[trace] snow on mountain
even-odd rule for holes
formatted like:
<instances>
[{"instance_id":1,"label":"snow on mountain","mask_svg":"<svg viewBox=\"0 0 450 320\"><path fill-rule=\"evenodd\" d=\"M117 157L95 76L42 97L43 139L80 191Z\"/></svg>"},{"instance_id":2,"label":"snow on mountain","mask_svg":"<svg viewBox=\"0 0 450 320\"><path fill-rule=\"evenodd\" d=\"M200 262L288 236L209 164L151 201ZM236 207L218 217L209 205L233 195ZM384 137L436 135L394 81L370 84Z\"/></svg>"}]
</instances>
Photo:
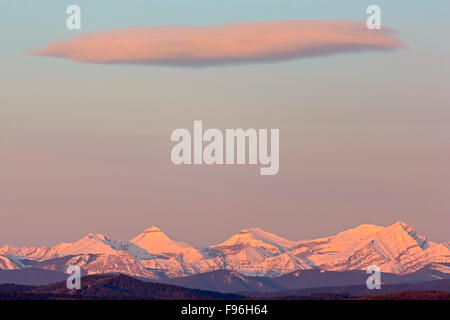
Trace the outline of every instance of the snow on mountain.
<instances>
[{"instance_id":1,"label":"snow on mountain","mask_svg":"<svg viewBox=\"0 0 450 320\"><path fill-rule=\"evenodd\" d=\"M440 273L450 274L450 264L434 263L433 263L429 265L429 269L435 271L442 272Z\"/></svg>"},{"instance_id":2,"label":"snow on mountain","mask_svg":"<svg viewBox=\"0 0 450 320\"><path fill-rule=\"evenodd\" d=\"M152 226L131 240L130 242L149 253L160 256L153 259L141 260L142 264L147 268L163 273L169 277L178 277L213 270L219 268L214 261L208 261L203 253L196 248L184 242L177 241L166 235L163 231L156 227Z\"/></svg>"},{"instance_id":3,"label":"snow on mountain","mask_svg":"<svg viewBox=\"0 0 450 320\"><path fill-rule=\"evenodd\" d=\"M2 254L4 255L0 255L0 270L16 270L23 269L29 267L25 262L23 258L15 256L10 255L6 255Z\"/></svg>"},{"instance_id":4,"label":"snow on mountain","mask_svg":"<svg viewBox=\"0 0 450 320\"><path fill-rule=\"evenodd\" d=\"M415 271L432 262L450 262L450 250L441 245L432 242L423 237L419 236L413 228L402 222L398 222L390 226L383 227L363 225L327 238L300 242L293 251L296 257L306 258L314 263L314 265L324 270L336 271L351 270L362 270L373 264L378 265L383 272L390 272L400 274L404 274Z\"/></svg>"},{"instance_id":5,"label":"snow on mountain","mask_svg":"<svg viewBox=\"0 0 450 320\"><path fill-rule=\"evenodd\" d=\"M37 260L50 257L50 253L49 255L50 248L42 246L43 247L25 246L21 247L9 245L4 245L6 246L0 247L0 254L3 254L22 257Z\"/></svg>"},{"instance_id":6,"label":"snow on mountain","mask_svg":"<svg viewBox=\"0 0 450 320\"><path fill-rule=\"evenodd\" d=\"M53 253L57 256L63 256L83 254L114 254L118 251L111 245L111 241L105 236L101 234L95 234L91 233L86 236L72 243L62 243L51 248L52 253Z\"/></svg>"},{"instance_id":7,"label":"snow on mountain","mask_svg":"<svg viewBox=\"0 0 450 320\"><path fill-rule=\"evenodd\" d=\"M86 236L72 243L62 243L50 248L44 247L25 247L5 246L0 248L1 252L12 254L25 258L43 262L54 261L62 261L57 258L65 257L69 257L68 261L57 268L54 264L50 264L50 270L65 272L68 265L74 264L79 266L86 274L97 273L114 273L119 272L135 276L150 278L157 278L156 274L142 265L141 261L145 261L156 257L143 249L129 242L118 241L114 241L101 234L90 233ZM9 269L25 267L17 264L17 261L5 261L4 263ZM46 266L46 263L42 263L38 266Z\"/></svg>"},{"instance_id":8,"label":"snow on mountain","mask_svg":"<svg viewBox=\"0 0 450 320\"><path fill-rule=\"evenodd\" d=\"M282 252L292 249L294 242L265 231L259 228L252 228L243 230L218 245L212 247L223 252L235 252L240 251L244 248L253 248L249 253L258 255L261 253L260 250L264 251L264 254L272 255L276 255ZM252 250L254 249L261 249L259 250Z\"/></svg>"},{"instance_id":9,"label":"snow on mountain","mask_svg":"<svg viewBox=\"0 0 450 320\"><path fill-rule=\"evenodd\" d=\"M160 278L154 272L145 268L139 260L129 254L124 252L123 254L119 254L107 255L109 254L86 255L76 256L67 261L67 265L74 264L79 266L89 274L108 273L121 273L139 277L155 279Z\"/></svg>"},{"instance_id":10,"label":"snow on mountain","mask_svg":"<svg viewBox=\"0 0 450 320\"><path fill-rule=\"evenodd\" d=\"M17 265L6 256L2 255L0 255L0 270L14 270L21 269L20 266Z\"/></svg>"},{"instance_id":11,"label":"snow on mountain","mask_svg":"<svg viewBox=\"0 0 450 320\"><path fill-rule=\"evenodd\" d=\"M68 265L73 264L79 265L85 273L105 273L118 272L151 279L180 277L218 270L231 270L247 276L275 277L298 270L313 269L332 271L364 270L370 265L378 265L382 271L400 274L408 274L420 269L427 265L433 264L442 269L450 262L449 242L437 244L417 234L413 228L401 221L387 227L364 224L329 237L299 241L291 241L262 230L258 228L244 229L218 245L202 249L198 249L184 242L177 241L169 237L157 227L150 227L130 241L114 241L101 234L89 234L81 239L72 243L62 243L53 247L25 247L5 246L0 248L0 269L17 269L29 267L30 260L33 267L53 270L64 272Z\"/></svg>"},{"instance_id":12,"label":"snow on mountain","mask_svg":"<svg viewBox=\"0 0 450 320\"><path fill-rule=\"evenodd\" d=\"M220 250L224 253L224 265L228 269L237 271L248 276L276 276L303 269L317 268L329 271L364 270L371 265L378 265L383 272L390 272L398 274L405 274L413 272L432 262L450 262L450 249L443 244L436 244L418 235L413 228L402 222L398 222L386 227L364 224L329 237L316 239L293 242L286 240L281 242L269 241L272 237L265 238L266 242L261 238L257 238L248 230L244 230L231 238L213 248ZM277 245L275 249L271 244Z\"/></svg>"},{"instance_id":13,"label":"snow on mountain","mask_svg":"<svg viewBox=\"0 0 450 320\"><path fill-rule=\"evenodd\" d=\"M243 257L238 255L224 255L224 261L225 269L230 270L234 270L246 276L274 277L298 270L311 269L313 267L307 259L297 258L289 252L286 252L277 256L267 257L263 259L255 260L248 259L248 256Z\"/></svg>"},{"instance_id":14,"label":"snow on mountain","mask_svg":"<svg viewBox=\"0 0 450 320\"><path fill-rule=\"evenodd\" d=\"M126 252L139 259L151 259L155 257L143 249L129 242L123 241L113 241L104 235L91 233L72 243L63 243L50 247L21 247L6 245L0 248L0 254L5 254L24 257L35 260L45 260L69 255L88 254L120 254L121 251Z\"/></svg>"},{"instance_id":15,"label":"snow on mountain","mask_svg":"<svg viewBox=\"0 0 450 320\"><path fill-rule=\"evenodd\" d=\"M89 254L70 255L52 259L39 261L30 262L33 268L37 268L57 271L65 273L69 265L75 265L81 268L83 274L117 273L121 273L143 278L156 279L161 277L154 272L144 267L138 259L123 251L122 252L113 254Z\"/></svg>"},{"instance_id":16,"label":"snow on mountain","mask_svg":"<svg viewBox=\"0 0 450 320\"><path fill-rule=\"evenodd\" d=\"M51 248L50 252L50 256L57 257L72 255L87 254L121 255L124 251L125 252L139 259L151 259L155 257L145 250L129 242L114 241L102 234L97 234L91 233L81 239L71 243L62 243Z\"/></svg>"},{"instance_id":17,"label":"snow on mountain","mask_svg":"<svg viewBox=\"0 0 450 320\"><path fill-rule=\"evenodd\" d=\"M274 276L284 273L286 269L293 270L303 269L308 267L308 263L302 259L297 258L286 253L293 249L295 242L283 238L258 228L252 228L243 230L221 243L212 247L212 249L220 253L215 253L215 258L211 259L217 264L222 266L222 269L230 270L234 270L248 276Z\"/></svg>"},{"instance_id":18,"label":"snow on mountain","mask_svg":"<svg viewBox=\"0 0 450 320\"><path fill-rule=\"evenodd\" d=\"M178 255L183 257L183 261L197 261L204 258L203 254L196 248L184 242L177 241L171 238L158 228L153 226L141 232L141 234L129 241L133 244L143 249L149 253L157 255Z\"/></svg>"},{"instance_id":19,"label":"snow on mountain","mask_svg":"<svg viewBox=\"0 0 450 320\"><path fill-rule=\"evenodd\" d=\"M298 258L306 258L316 267L327 263L328 262L341 259L345 259L356 251L359 245L377 233L385 229L385 227L364 224L354 228L341 232L333 236L310 240L298 241L291 252Z\"/></svg>"}]
</instances>

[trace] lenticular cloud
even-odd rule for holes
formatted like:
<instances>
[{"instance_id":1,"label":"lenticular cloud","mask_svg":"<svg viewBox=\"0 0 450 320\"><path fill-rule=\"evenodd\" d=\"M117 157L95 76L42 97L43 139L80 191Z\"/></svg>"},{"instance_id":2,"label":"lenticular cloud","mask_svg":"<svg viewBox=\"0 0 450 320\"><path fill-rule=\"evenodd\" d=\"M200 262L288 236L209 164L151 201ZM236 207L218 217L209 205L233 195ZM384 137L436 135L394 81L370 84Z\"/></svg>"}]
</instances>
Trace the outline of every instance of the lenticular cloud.
<instances>
[{"instance_id":1,"label":"lenticular cloud","mask_svg":"<svg viewBox=\"0 0 450 320\"><path fill-rule=\"evenodd\" d=\"M136 27L88 33L60 41L50 43L31 54L43 56L59 57L81 62L95 63L144 64L178 66L201 66L261 62L271 62L308 57L373 50L390 50L401 47L402 43L387 29L369 30L364 23L344 21L284 20L282 21L234 23L217 26L197 27L175 26L147 27Z\"/></svg>"}]
</instances>

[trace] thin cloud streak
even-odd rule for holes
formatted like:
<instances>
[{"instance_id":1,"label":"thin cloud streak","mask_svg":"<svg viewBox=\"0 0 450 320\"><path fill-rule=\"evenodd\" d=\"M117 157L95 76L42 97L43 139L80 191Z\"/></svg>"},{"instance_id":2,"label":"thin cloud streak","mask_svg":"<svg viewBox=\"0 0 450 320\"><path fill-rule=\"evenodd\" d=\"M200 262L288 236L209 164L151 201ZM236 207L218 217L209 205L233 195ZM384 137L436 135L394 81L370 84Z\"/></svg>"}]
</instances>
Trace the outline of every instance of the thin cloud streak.
<instances>
[{"instance_id":1,"label":"thin cloud streak","mask_svg":"<svg viewBox=\"0 0 450 320\"><path fill-rule=\"evenodd\" d=\"M66 40L53 42L31 53L33 55L57 57L79 62L113 64L139 64L177 66L201 66L272 62L336 54L373 50L386 51L403 47L402 42L394 36L392 29L369 30L364 23L347 21L286 20L281 21L232 23L218 26L198 27L174 26L146 27L131 27L120 29L92 32L70 38Z\"/></svg>"}]
</instances>

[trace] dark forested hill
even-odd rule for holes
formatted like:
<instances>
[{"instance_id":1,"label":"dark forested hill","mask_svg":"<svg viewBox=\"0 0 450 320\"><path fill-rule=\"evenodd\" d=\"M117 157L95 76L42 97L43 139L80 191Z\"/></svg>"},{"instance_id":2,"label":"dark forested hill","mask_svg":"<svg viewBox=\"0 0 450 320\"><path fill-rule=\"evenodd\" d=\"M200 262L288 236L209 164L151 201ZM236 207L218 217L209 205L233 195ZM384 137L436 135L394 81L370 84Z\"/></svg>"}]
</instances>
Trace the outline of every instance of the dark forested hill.
<instances>
[{"instance_id":1,"label":"dark forested hill","mask_svg":"<svg viewBox=\"0 0 450 320\"><path fill-rule=\"evenodd\" d=\"M0 299L101 299L185 299L240 299L244 297L232 294L223 294L215 292L193 289L189 289L177 286L164 284L144 282L129 276L121 275L92 275L81 278L81 290L68 290L65 281L43 286L29 286L6 284L0 285Z\"/></svg>"}]
</instances>

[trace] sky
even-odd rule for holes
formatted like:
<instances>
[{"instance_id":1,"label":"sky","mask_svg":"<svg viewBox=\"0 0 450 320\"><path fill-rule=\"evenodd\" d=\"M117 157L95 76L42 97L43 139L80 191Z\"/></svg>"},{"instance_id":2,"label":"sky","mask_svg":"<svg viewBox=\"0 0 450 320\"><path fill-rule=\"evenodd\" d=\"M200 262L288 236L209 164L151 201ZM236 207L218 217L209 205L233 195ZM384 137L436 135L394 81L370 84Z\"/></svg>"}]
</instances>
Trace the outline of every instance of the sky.
<instances>
[{"instance_id":1,"label":"sky","mask_svg":"<svg viewBox=\"0 0 450 320\"><path fill-rule=\"evenodd\" d=\"M103 233L116 240L128 240L153 224L177 239L201 246L218 243L244 228L257 227L293 240L327 236L363 223L388 225L400 220L412 225L419 233L435 241L450 241L450 100L448 92L450 83L449 1L375 1L381 8L382 25L396 30L392 35L404 45L383 51L334 48L332 54L301 56L295 51L295 59L279 58L272 43L264 44L270 58L252 62L207 65L160 63L168 53L162 44L161 56L137 64L134 56L119 62L98 61L88 49L81 61L67 58L91 34L97 35L102 60L106 57L107 46L102 31L144 28L143 38L148 36L148 27L177 26L183 30L237 23L260 23L264 26L273 21L315 20L330 33L330 21L339 20L366 23L366 8L374 1L298 1L294 0L186 1L44 1L0 0L0 71L0 244L48 245L75 240L91 232ZM171 133L176 127L192 130L193 120L202 120L205 128L280 128L280 170L276 176L260 176L258 166L176 166L170 161ZM69 4L79 4L82 15L82 30L68 30L66 9ZM207 46L176 46L176 54L207 53L216 55L217 43L212 40ZM233 35L259 36L240 26ZM282 50L291 50L292 38L287 37ZM58 43L40 55L29 54ZM282 22L276 26L280 33L287 32ZM79 36L80 42L59 43ZM360 32L351 31L351 35L359 39ZM199 39L195 31L188 39ZM55 58L56 51L66 57Z\"/></svg>"}]
</instances>

